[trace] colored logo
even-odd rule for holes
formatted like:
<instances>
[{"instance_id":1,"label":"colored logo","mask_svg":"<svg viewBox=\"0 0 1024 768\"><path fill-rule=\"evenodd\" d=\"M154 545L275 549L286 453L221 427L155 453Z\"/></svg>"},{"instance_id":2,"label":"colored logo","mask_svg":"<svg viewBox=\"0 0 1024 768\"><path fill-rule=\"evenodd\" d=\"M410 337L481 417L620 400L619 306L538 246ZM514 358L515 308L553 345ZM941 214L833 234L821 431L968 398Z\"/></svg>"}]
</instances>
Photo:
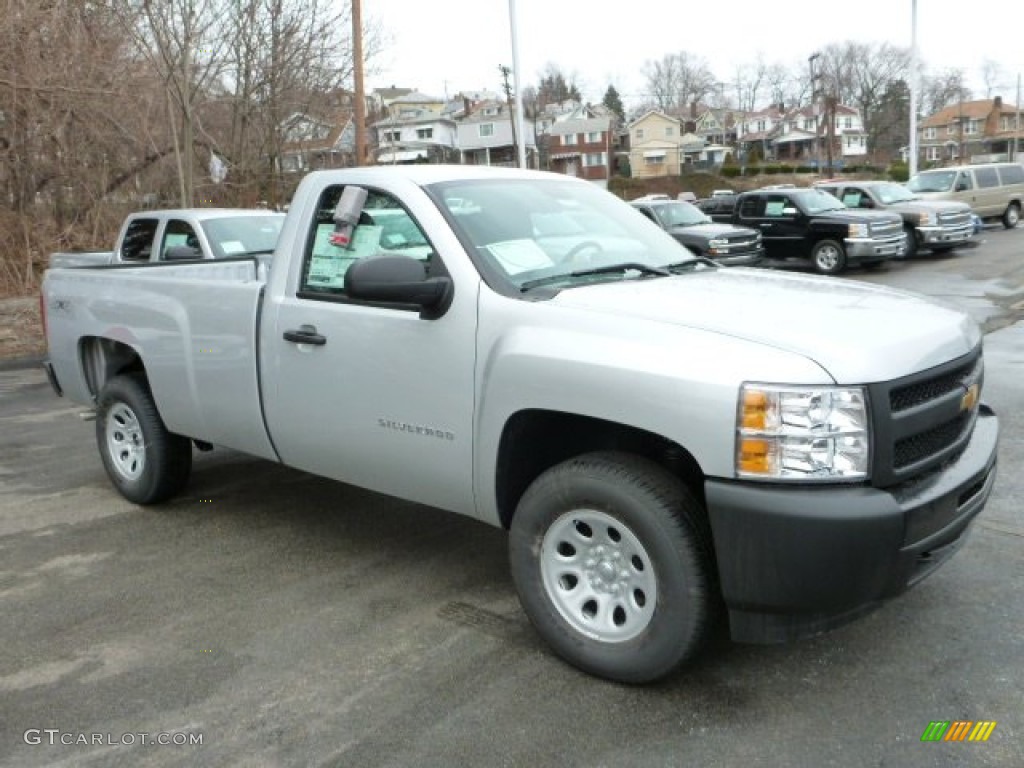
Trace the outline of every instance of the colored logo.
<instances>
[{"instance_id":1,"label":"colored logo","mask_svg":"<svg viewBox=\"0 0 1024 768\"><path fill-rule=\"evenodd\" d=\"M967 741L980 742L987 741L993 732L997 721L931 721L920 738L922 742L953 741Z\"/></svg>"},{"instance_id":2,"label":"colored logo","mask_svg":"<svg viewBox=\"0 0 1024 768\"><path fill-rule=\"evenodd\" d=\"M979 385L975 383L969 386L962 398L960 405L960 411L969 411L973 409L978 402L979 398Z\"/></svg>"}]
</instances>

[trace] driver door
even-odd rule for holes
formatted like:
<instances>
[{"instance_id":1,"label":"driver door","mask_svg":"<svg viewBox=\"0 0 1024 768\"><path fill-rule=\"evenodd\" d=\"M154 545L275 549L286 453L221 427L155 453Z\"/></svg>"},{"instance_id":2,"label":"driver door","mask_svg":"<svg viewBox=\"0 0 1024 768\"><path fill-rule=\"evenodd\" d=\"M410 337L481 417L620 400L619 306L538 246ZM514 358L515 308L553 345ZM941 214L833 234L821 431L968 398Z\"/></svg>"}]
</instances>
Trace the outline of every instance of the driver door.
<instances>
[{"instance_id":1,"label":"driver door","mask_svg":"<svg viewBox=\"0 0 1024 768\"><path fill-rule=\"evenodd\" d=\"M444 265L418 223L395 197L371 189L348 248L331 244L332 213L343 188L329 186L321 197L305 248L298 284L268 307L262 335L266 421L280 459L291 466L380 492L463 513L473 512L472 483L476 286L457 285L452 304L440 318L424 320L417 308L353 300L345 294L344 273L354 261L382 253L403 255L426 262L429 274L444 274Z\"/></svg>"}]
</instances>

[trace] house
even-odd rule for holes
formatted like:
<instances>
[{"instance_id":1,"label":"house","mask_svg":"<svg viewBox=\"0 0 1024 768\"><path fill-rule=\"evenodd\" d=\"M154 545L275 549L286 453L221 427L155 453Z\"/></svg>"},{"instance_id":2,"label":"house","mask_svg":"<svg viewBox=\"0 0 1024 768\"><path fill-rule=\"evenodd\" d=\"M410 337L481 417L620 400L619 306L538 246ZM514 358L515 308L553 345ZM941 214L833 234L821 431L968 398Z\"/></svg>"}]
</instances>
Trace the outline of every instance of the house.
<instances>
[{"instance_id":1,"label":"house","mask_svg":"<svg viewBox=\"0 0 1024 768\"><path fill-rule=\"evenodd\" d=\"M457 144L462 163L476 165L519 166L513 126L515 112L506 103L493 99L479 103L457 122ZM536 137L533 121L524 116L525 147L528 167L536 167Z\"/></svg>"},{"instance_id":2,"label":"house","mask_svg":"<svg viewBox=\"0 0 1024 768\"><path fill-rule=\"evenodd\" d=\"M445 106L447 100L427 95L417 91L411 91L390 101L386 108L387 115L394 119L402 119L416 117L426 112L440 114Z\"/></svg>"},{"instance_id":3,"label":"house","mask_svg":"<svg viewBox=\"0 0 1024 768\"><path fill-rule=\"evenodd\" d=\"M632 176L638 178L679 175L681 166L685 163L682 147L682 125L680 120L657 110L650 110L628 124L629 140L629 161Z\"/></svg>"},{"instance_id":4,"label":"house","mask_svg":"<svg viewBox=\"0 0 1024 768\"><path fill-rule=\"evenodd\" d=\"M545 153L548 170L593 181L606 185L611 176L614 162L614 140L611 117L570 117L556 120L548 129L545 139Z\"/></svg>"},{"instance_id":5,"label":"house","mask_svg":"<svg viewBox=\"0 0 1024 768\"><path fill-rule=\"evenodd\" d=\"M1024 123L1017 106L1004 103L998 95L993 99L960 102L944 108L922 120L918 127L920 156L925 162L934 163L975 162L994 162L1005 161L1016 157L1016 143L1024 138Z\"/></svg>"},{"instance_id":6,"label":"house","mask_svg":"<svg viewBox=\"0 0 1024 768\"><path fill-rule=\"evenodd\" d=\"M764 159L809 164L825 164L830 162L837 167L856 162L867 155L867 134L858 110L844 104L834 104L827 107L819 103L783 111L776 105L748 115L740 127L739 139L741 152L745 155L757 148Z\"/></svg>"},{"instance_id":7,"label":"house","mask_svg":"<svg viewBox=\"0 0 1024 768\"><path fill-rule=\"evenodd\" d=\"M458 157L456 121L433 112L418 110L414 116L403 118L387 118L374 122L370 127L376 139L377 151L376 164L396 164L420 162L445 163L456 162Z\"/></svg>"},{"instance_id":8,"label":"house","mask_svg":"<svg viewBox=\"0 0 1024 768\"><path fill-rule=\"evenodd\" d=\"M355 166L355 127L350 110L344 109L324 117L319 117L306 113L295 113L285 120L282 129L283 141L279 161L281 170L285 172L306 172L319 169Z\"/></svg>"}]
</instances>

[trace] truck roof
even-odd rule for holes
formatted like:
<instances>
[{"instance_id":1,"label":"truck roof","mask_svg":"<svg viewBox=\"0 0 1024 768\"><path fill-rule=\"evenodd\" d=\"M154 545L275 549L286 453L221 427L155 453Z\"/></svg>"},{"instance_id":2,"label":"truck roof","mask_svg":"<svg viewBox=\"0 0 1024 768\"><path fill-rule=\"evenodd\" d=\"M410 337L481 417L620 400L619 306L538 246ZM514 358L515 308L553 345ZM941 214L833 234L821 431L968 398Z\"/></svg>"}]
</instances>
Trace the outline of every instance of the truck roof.
<instances>
[{"instance_id":1,"label":"truck roof","mask_svg":"<svg viewBox=\"0 0 1024 768\"><path fill-rule=\"evenodd\" d=\"M564 181L572 181L573 177L550 172L491 166L428 164L422 165L386 165L312 171L308 177L337 176L349 179L356 177L367 180L395 178L405 178L421 186L439 182L472 179L503 178L540 179L556 179Z\"/></svg>"},{"instance_id":2,"label":"truck roof","mask_svg":"<svg viewBox=\"0 0 1024 768\"><path fill-rule=\"evenodd\" d=\"M132 212L131 217L190 218L197 220L231 217L262 216L282 216L286 214L267 209L231 208L184 208L180 209L161 209Z\"/></svg>"}]
</instances>

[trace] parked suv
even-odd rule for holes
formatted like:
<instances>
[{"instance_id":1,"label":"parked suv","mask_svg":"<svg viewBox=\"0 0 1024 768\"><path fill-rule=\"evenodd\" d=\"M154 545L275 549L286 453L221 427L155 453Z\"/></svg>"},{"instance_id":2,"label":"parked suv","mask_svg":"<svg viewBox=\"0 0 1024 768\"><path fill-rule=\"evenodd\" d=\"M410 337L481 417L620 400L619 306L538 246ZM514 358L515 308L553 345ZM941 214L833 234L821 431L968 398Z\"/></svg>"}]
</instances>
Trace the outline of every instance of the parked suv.
<instances>
[{"instance_id":1,"label":"parked suv","mask_svg":"<svg viewBox=\"0 0 1024 768\"><path fill-rule=\"evenodd\" d=\"M765 253L760 232L755 229L714 222L694 205L681 201L642 198L631 202L640 212L698 255L707 257L724 266L756 266L762 261Z\"/></svg>"},{"instance_id":2,"label":"parked suv","mask_svg":"<svg viewBox=\"0 0 1024 768\"><path fill-rule=\"evenodd\" d=\"M969 242L974 233L970 207L966 203L940 200L924 200L902 185L886 181L854 181L836 180L817 183L815 187L830 193L850 208L888 210L901 215L907 236L906 258L914 257L921 247L930 249L934 253L947 252L955 247Z\"/></svg>"},{"instance_id":3,"label":"parked suv","mask_svg":"<svg viewBox=\"0 0 1024 768\"><path fill-rule=\"evenodd\" d=\"M819 189L764 189L743 193L739 196L733 216L733 224L760 229L767 255L772 258L808 258L819 273L831 275L838 274L851 265L876 266L890 258L901 256L906 248L902 217L892 212L849 209L829 193Z\"/></svg>"},{"instance_id":4,"label":"parked suv","mask_svg":"<svg viewBox=\"0 0 1024 768\"><path fill-rule=\"evenodd\" d=\"M731 222L733 212L737 199L737 195L733 193L716 194L719 192L724 192L719 190L713 193L712 197L698 200L695 204L701 211L707 215L714 221L727 223Z\"/></svg>"},{"instance_id":5,"label":"parked suv","mask_svg":"<svg viewBox=\"0 0 1024 768\"><path fill-rule=\"evenodd\" d=\"M1005 228L1015 228L1019 222L1024 202L1024 166L1017 163L991 163L971 166L962 166L923 171L910 179L907 185L910 190L925 199L953 200L966 203L984 220L1001 220Z\"/></svg>"}]
</instances>

